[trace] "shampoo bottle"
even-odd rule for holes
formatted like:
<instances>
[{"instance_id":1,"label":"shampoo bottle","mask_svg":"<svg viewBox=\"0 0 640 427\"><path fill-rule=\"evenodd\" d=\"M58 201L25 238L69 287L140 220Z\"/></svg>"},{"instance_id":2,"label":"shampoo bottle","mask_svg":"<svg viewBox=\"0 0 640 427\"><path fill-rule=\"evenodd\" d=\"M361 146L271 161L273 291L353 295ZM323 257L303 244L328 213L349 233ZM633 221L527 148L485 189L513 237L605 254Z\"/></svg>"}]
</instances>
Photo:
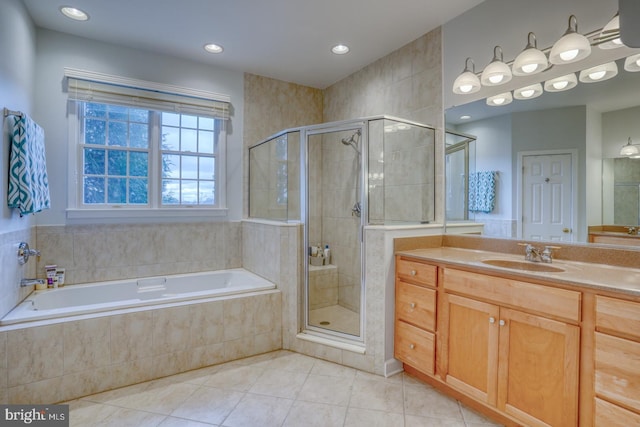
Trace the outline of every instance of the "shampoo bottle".
<instances>
[{"instance_id":1,"label":"shampoo bottle","mask_svg":"<svg viewBox=\"0 0 640 427\"><path fill-rule=\"evenodd\" d=\"M330 251L328 243L325 247L324 252L325 264L329 264L330 262Z\"/></svg>"}]
</instances>

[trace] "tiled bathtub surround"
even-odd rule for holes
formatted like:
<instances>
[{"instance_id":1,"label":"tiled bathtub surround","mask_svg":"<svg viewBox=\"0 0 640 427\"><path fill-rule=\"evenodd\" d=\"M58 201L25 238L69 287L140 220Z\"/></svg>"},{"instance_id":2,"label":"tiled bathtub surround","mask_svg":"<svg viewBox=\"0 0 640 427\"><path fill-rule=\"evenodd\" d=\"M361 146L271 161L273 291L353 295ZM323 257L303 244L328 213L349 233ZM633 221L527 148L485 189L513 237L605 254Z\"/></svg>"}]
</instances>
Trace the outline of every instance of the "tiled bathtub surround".
<instances>
[{"instance_id":1,"label":"tiled bathtub surround","mask_svg":"<svg viewBox=\"0 0 640 427\"><path fill-rule=\"evenodd\" d=\"M0 335L0 397L3 403L49 403L61 401L219 363L280 349L282 345L281 296L280 291L267 291L243 296L225 297L217 301L179 305L171 307L104 316L15 329L7 327Z\"/></svg>"},{"instance_id":2,"label":"tiled bathtub surround","mask_svg":"<svg viewBox=\"0 0 640 427\"><path fill-rule=\"evenodd\" d=\"M38 247L42 254L37 263L37 277L44 277L44 266L52 263L66 268L66 283L73 284L162 275L236 268L242 266L240 240L240 222L204 222L198 223L143 224L44 226L35 227Z\"/></svg>"}]
</instances>

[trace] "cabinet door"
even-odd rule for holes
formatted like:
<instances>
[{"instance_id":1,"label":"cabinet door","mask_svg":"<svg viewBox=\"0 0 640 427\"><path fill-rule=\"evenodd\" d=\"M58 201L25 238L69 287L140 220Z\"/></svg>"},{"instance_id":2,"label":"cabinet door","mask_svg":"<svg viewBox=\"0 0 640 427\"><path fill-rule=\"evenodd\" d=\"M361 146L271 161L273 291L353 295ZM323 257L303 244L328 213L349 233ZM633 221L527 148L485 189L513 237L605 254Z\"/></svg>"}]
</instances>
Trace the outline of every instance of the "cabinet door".
<instances>
[{"instance_id":1,"label":"cabinet door","mask_svg":"<svg viewBox=\"0 0 640 427\"><path fill-rule=\"evenodd\" d=\"M596 394L614 403L623 405L640 413L640 343L596 332L595 337L595 388Z\"/></svg>"},{"instance_id":2,"label":"cabinet door","mask_svg":"<svg viewBox=\"0 0 640 427\"><path fill-rule=\"evenodd\" d=\"M579 331L579 327L513 310L501 308L500 319L498 390L498 409L507 413L532 426L576 426L578 410Z\"/></svg>"},{"instance_id":3,"label":"cabinet door","mask_svg":"<svg viewBox=\"0 0 640 427\"><path fill-rule=\"evenodd\" d=\"M441 331L446 338L443 352L446 362L443 367L446 373L445 381L452 386L482 402L495 405L496 401L497 354L499 330L497 324L499 310L497 306L454 295L444 294L444 313Z\"/></svg>"}]
</instances>

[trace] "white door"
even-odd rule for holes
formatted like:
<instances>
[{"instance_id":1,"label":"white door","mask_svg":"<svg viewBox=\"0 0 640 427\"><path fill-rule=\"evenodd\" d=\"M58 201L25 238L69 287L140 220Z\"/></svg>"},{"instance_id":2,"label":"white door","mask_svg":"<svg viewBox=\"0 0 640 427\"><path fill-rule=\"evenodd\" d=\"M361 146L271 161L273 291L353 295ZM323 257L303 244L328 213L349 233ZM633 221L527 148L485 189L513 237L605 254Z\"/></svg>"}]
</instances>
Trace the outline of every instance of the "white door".
<instances>
[{"instance_id":1,"label":"white door","mask_svg":"<svg viewBox=\"0 0 640 427\"><path fill-rule=\"evenodd\" d=\"M525 155L522 159L523 170L522 189L522 238L526 240L567 241L573 241L572 207L573 196L572 179L572 154L547 154L545 155Z\"/></svg>"}]
</instances>

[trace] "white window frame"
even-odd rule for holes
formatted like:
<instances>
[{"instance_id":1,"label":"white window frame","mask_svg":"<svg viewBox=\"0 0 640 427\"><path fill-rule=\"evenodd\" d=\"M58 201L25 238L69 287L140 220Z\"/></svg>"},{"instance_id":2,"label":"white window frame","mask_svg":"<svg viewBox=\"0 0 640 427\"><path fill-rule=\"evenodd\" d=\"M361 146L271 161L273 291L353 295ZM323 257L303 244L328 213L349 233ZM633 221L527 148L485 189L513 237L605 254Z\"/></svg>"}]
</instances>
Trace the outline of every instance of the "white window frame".
<instances>
[{"instance_id":1,"label":"white window frame","mask_svg":"<svg viewBox=\"0 0 640 427\"><path fill-rule=\"evenodd\" d=\"M103 205L91 206L82 203L82 187L80 181L82 177L82 146L80 139L79 107L80 103L69 99L68 116L68 203L66 214L68 220L82 222L95 220L124 219L133 219L137 221L169 219L192 218L196 220L226 217L228 213L226 202L226 124L224 120L219 136L218 151L216 158L216 198L218 198L218 207L198 205L161 205L159 171L161 160L161 148L149 149L149 205ZM167 85L72 69L65 69L65 76L121 86L191 97L195 96L229 103L229 96ZM150 123L150 143L158 140L159 122ZM95 103L111 103L99 100Z\"/></svg>"}]
</instances>

